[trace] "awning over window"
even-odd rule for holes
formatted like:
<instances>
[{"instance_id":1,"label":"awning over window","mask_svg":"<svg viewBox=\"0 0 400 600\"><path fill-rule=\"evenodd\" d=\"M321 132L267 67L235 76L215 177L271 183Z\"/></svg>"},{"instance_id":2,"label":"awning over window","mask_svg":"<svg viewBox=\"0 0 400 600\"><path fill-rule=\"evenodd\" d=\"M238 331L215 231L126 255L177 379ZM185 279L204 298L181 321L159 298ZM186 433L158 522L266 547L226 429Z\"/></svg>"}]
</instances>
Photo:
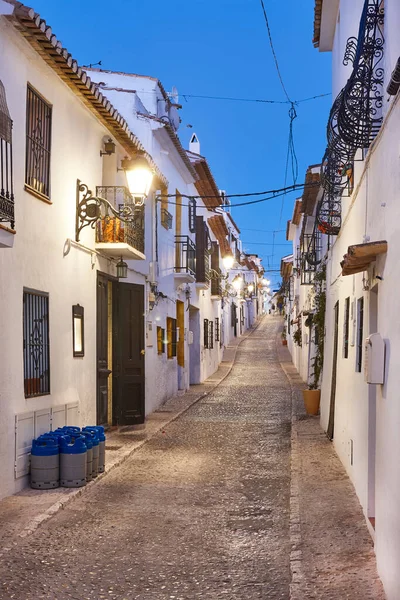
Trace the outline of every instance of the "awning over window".
<instances>
[{"instance_id":1,"label":"awning over window","mask_svg":"<svg viewBox=\"0 0 400 600\"><path fill-rule=\"evenodd\" d=\"M344 259L341 263L342 271L342 276L350 275L364 271L369 267L370 263L376 260L377 256L387 252L387 241L376 241L367 243L349 246L347 254L344 255Z\"/></svg>"}]
</instances>

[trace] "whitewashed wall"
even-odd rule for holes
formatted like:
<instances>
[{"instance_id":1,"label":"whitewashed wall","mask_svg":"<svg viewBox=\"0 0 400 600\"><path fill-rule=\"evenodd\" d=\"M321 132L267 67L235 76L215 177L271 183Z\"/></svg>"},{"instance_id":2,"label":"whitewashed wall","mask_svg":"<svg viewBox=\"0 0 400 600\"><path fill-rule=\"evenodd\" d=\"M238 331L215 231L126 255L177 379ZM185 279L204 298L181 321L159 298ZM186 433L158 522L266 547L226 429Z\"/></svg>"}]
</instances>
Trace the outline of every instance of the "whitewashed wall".
<instances>
[{"instance_id":1,"label":"whitewashed wall","mask_svg":"<svg viewBox=\"0 0 400 600\"><path fill-rule=\"evenodd\" d=\"M327 274L327 309L324 372L321 401L321 423L326 429L329 415L333 348L333 319L335 302L339 301L339 341L334 440L335 447L354 485L365 514L376 518L375 545L379 573L384 584L388 600L399 600L400 580L397 567L400 560L400 477L396 459L400 452L400 405L398 401L400 348L400 328L398 316L397 288L400 275L398 225L400 217L400 175L399 154L400 102L398 96L384 103L386 119L379 135L370 149L366 160L356 164L355 191L350 199L343 199L343 227L329 255ZM376 290L378 292L377 327L386 342L386 371L385 384L381 386L369 386L364 380L364 373L356 373L356 346L349 344L349 358L343 358L343 332L344 304L347 297L352 301L364 296L364 339L370 333L370 312ZM340 263L349 245L376 240L388 240L388 253L377 261L374 270L383 280L373 279L373 270L352 276L342 277ZM336 32L333 52L334 90L335 95L349 74L341 64L345 42L348 36L354 34L363 3L359 0L343 0L340 5L340 25ZM385 5L385 88L400 51L399 29L400 21L400 4L395 0L386 0ZM353 327L350 322L350 342Z\"/></svg>"},{"instance_id":2,"label":"whitewashed wall","mask_svg":"<svg viewBox=\"0 0 400 600\"><path fill-rule=\"evenodd\" d=\"M9 109L14 123L13 132L16 232L13 249L0 249L0 326L1 330L0 363L0 454L2 458L0 465L0 497L8 495L26 484L26 478L14 479L14 423L15 415L73 403L79 405L78 425L95 423L96 357L95 335L96 327L96 269L115 274L109 262L93 255L93 265L91 254L74 248L64 257L66 239L75 237L75 198L77 177L93 188L102 181L103 162L99 155L103 139L108 132L77 99L72 92L35 53L23 38L0 18L0 54L8 59L0 62L0 77L5 87ZM25 399L23 384L23 359L22 304L24 287L49 293L51 393L45 396ZM51 169L51 205L24 191L26 96L28 82L35 88L53 105ZM72 305L78 303L85 308L85 357L72 358Z\"/></svg>"}]
</instances>

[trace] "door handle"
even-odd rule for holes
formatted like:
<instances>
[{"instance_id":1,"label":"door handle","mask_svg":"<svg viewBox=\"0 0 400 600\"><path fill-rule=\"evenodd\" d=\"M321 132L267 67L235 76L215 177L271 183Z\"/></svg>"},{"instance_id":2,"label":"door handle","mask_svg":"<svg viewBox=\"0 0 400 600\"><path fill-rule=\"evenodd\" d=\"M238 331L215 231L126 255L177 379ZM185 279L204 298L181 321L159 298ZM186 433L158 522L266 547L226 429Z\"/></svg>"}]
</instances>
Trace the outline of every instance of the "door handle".
<instances>
[{"instance_id":1,"label":"door handle","mask_svg":"<svg viewBox=\"0 0 400 600\"><path fill-rule=\"evenodd\" d=\"M103 368L99 368L98 370L98 374L99 373L103 375L108 376L113 372L111 370Z\"/></svg>"},{"instance_id":2,"label":"door handle","mask_svg":"<svg viewBox=\"0 0 400 600\"><path fill-rule=\"evenodd\" d=\"M140 353L142 354L140 355L145 355L145 349L142 349Z\"/></svg>"}]
</instances>

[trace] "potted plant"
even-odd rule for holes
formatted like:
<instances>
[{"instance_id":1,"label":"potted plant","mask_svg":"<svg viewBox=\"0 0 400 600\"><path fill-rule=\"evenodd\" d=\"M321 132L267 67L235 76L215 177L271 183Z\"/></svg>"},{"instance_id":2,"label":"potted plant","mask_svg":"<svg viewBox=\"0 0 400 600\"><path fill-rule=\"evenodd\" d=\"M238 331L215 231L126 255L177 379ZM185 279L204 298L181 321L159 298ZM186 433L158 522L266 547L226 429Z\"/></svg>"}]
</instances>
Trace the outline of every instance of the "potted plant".
<instances>
[{"instance_id":1,"label":"potted plant","mask_svg":"<svg viewBox=\"0 0 400 600\"><path fill-rule=\"evenodd\" d=\"M314 328L314 337L315 353L311 363L313 371L311 377L311 381L307 390L303 390L303 396L306 412L311 415L317 415L319 411L321 390L319 388L323 365L324 355L325 314L326 302L325 282L326 278L326 266L324 262L316 274L314 281L315 303L315 309L314 313L307 318L307 325Z\"/></svg>"},{"instance_id":2,"label":"potted plant","mask_svg":"<svg viewBox=\"0 0 400 600\"><path fill-rule=\"evenodd\" d=\"M287 338L286 327L284 327L281 335L282 339L282 344L283 346L287 346Z\"/></svg>"}]
</instances>

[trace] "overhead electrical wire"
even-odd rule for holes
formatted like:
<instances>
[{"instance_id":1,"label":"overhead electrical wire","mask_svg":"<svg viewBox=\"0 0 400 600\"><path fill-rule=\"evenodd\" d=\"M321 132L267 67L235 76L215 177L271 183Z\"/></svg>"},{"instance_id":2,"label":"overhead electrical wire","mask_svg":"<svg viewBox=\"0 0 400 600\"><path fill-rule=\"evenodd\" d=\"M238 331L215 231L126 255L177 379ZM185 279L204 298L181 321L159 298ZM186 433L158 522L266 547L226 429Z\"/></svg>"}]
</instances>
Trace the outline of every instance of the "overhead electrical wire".
<instances>
[{"instance_id":1,"label":"overhead electrical wire","mask_svg":"<svg viewBox=\"0 0 400 600\"><path fill-rule=\"evenodd\" d=\"M225 196L227 199L248 197L279 193L280 192L286 192L295 191L302 188L315 187L320 185L317 181L312 183L301 183L288 186L281 188L274 189L256 192L249 192L245 193L235 194L226 193ZM190 199L220 199L223 197L219 195L200 195L202 194L195 195L179 194L180 197ZM157 195L157 199L176 197L178 194L161 194ZM239 206L236 204L231 204L232 207Z\"/></svg>"},{"instance_id":2,"label":"overhead electrical wire","mask_svg":"<svg viewBox=\"0 0 400 600\"><path fill-rule=\"evenodd\" d=\"M278 104L283 105L292 104L292 102L287 100L273 100L269 99L247 98L217 96L186 94L181 93L180 95L187 101L187 98L216 100L229 101L257 103L272 104ZM294 100L293 104L297 105L302 103L321 98L328 96L331 96L331 93L323 93L325 94L320 94L310 97L298 100Z\"/></svg>"},{"instance_id":3,"label":"overhead electrical wire","mask_svg":"<svg viewBox=\"0 0 400 600\"><path fill-rule=\"evenodd\" d=\"M294 104L289 96L285 85L283 80L278 61L273 42L268 18L263 0L260 0L262 8L267 29L268 36L271 49L275 64L278 76L283 90L288 102L291 104Z\"/></svg>"}]
</instances>

